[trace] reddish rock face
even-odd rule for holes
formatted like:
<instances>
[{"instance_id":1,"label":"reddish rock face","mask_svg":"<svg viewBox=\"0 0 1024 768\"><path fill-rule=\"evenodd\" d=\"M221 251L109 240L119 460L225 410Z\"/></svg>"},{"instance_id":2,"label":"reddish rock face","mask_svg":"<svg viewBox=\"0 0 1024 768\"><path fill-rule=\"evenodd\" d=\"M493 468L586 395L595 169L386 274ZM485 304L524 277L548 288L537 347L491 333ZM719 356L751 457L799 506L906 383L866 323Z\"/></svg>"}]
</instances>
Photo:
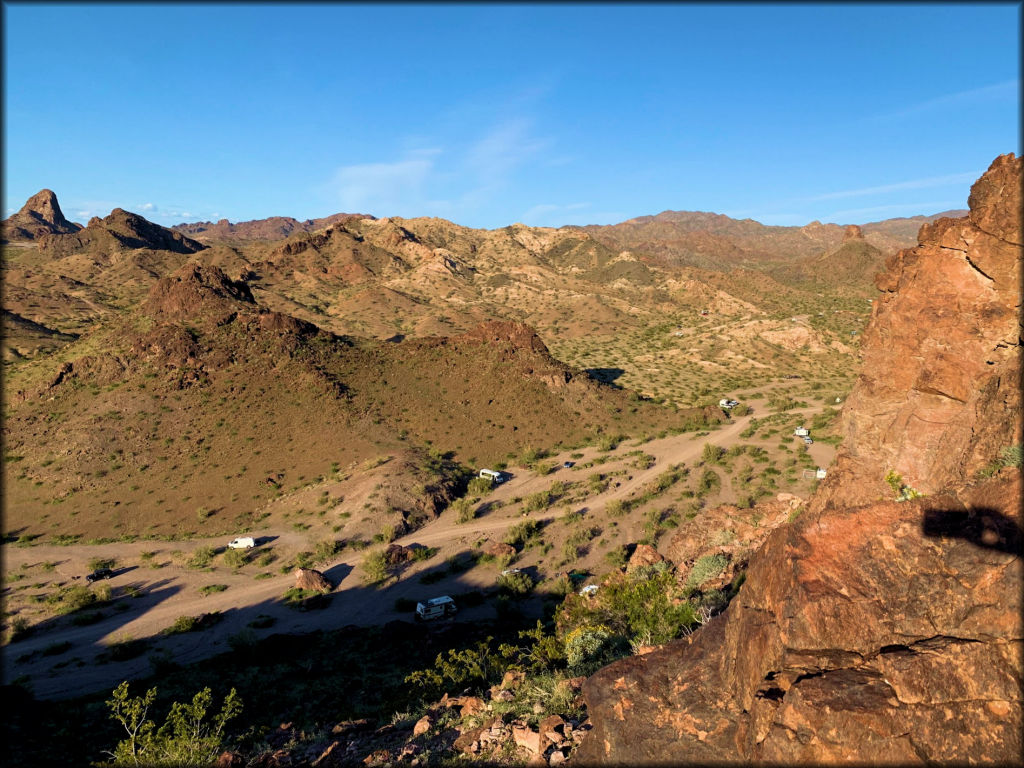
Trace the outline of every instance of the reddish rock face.
<instances>
[{"instance_id":1,"label":"reddish rock face","mask_svg":"<svg viewBox=\"0 0 1024 768\"><path fill-rule=\"evenodd\" d=\"M68 234L77 232L82 229L81 225L67 220L61 210L55 194L50 189L44 189L31 197L21 209L3 223L3 239L11 241L31 241L48 234Z\"/></svg>"},{"instance_id":2,"label":"reddish rock face","mask_svg":"<svg viewBox=\"0 0 1024 768\"><path fill-rule=\"evenodd\" d=\"M896 254L876 280L884 295L875 301L872 319L864 335L862 373L844 409L846 439L816 504L856 504L893 496L883 479L890 469L900 474L907 485L925 494L966 481L998 454L1000 449L1020 441L1020 371L1021 205L1022 160L1006 154L972 187L970 216L960 219L942 219L921 228L919 246Z\"/></svg>"},{"instance_id":3,"label":"reddish rock face","mask_svg":"<svg viewBox=\"0 0 1024 768\"><path fill-rule=\"evenodd\" d=\"M1006 469L990 480L977 481L977 470L1021 437L1019 330L1021 160L1000 157L972 190L970 217L923 227L919 247L899 253L878 283L889 294L879 302L865 338L863 374L846 406L847 440L823 487L795 523L778 527L751 558L745 584L728 609L689 638L603 668L583 685L593 729L573 758L580 763L785 763L882 762L887 764L1015 762L1022 756L1024 646L1021 481L1018 470ZM905 482L928 496L897 503L883 477L889 468L901 473Z\"/></svg>"}]
</instances>

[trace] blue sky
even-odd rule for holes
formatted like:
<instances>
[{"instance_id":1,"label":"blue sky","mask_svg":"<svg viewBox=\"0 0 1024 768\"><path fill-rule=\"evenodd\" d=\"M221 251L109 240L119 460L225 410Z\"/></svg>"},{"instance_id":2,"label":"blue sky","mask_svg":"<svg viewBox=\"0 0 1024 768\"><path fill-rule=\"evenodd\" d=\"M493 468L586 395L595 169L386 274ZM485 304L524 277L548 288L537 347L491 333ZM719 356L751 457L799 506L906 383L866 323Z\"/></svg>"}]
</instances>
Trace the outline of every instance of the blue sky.
<instances>
[{"instance_id":1,"label":"blue sky","mask_svg":"<svg viewBox=\"0 0 1024 768\"><path fill-rule=\"evenodd\" d=\"M999 153L1020 151L1019 4L693 5L504 5L316 4L308 5L4 4L4 202L7 216L41 187L54 189L68 218L83 221L121 206L166 225L188 220L243 220L278 215L313 218L341 211L387 216L440 216L473 227L612 223L665 210L705 210L772 224L857 223L965 207L970 185Z\"/></svg>"}]
</instances>

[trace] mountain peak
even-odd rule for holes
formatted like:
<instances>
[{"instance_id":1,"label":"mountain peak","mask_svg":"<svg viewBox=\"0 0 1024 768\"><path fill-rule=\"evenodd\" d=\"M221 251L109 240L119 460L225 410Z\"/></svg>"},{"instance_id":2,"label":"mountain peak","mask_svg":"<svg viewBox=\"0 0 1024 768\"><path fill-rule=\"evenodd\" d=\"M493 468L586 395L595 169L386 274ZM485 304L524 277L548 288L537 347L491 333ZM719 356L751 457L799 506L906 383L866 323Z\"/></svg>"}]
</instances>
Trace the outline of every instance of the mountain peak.
<instances>
[{"instance_id":1,"label":"mountain peak","mask_svg":"<svg viewBox=\"0 0 1024 768\"><path fill-rule=\"evenodd\" d=\"M18 241L30 241L49 234L69 234L81 230L81 226L66 219L61 210L56 195L52 190L44 188L30 198L19 211L4 222L3 231L3 240Z\"/></svg>"}]
</instances>

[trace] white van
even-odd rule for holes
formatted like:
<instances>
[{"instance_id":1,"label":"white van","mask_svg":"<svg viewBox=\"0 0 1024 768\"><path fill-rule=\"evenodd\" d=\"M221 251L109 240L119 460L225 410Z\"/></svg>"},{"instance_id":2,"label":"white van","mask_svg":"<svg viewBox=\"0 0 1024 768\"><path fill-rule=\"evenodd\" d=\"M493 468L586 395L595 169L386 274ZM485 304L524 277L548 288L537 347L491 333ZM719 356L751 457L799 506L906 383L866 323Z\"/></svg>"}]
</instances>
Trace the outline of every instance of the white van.
<instances>
[{"instance_id":1,"label":"white van","mask_svg":"<svg viewBox=\"0 0 1024 768\"><path fill-rule=\"evenodd\" d=\"M240 537L234 539L227 544L227 547L233 549L250 549L255 547L256 545L255 541L253 537Z\"/></svg>"},{"instance_id":2,"label":"white van","mask_svg":"<svg viewBox=\"0 0 1024 768\"><path fill-rule=\"evenodd\" d=\"M452 616L457 612L457 607L453 599L448 596L440 596L426 601L426 603L418 602L416 606L416 619L420 621Z\"/></svg>"},{"instance_id":3,"label":"white van","mask_svg":"<svg viewBox=\"0 0 1024 768\"><path fill-rule=\"evenodd\" d=\"M499 484L505 481L505 477L503 472L489 469L481 469L478 474L479 477L489 479L491 480L493 484Z\"/></svg>"}]
</instances>

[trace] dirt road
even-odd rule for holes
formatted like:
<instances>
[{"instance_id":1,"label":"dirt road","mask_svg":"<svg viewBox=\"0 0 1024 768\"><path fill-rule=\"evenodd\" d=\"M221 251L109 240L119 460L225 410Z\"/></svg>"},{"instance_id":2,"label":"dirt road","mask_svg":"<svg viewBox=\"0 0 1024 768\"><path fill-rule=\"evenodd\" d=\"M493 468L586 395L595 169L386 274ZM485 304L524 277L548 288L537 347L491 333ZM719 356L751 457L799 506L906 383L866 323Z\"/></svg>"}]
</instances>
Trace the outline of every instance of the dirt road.
<instances>
[{"instance_id":1,"label":"dirt road","mask_svg":"<svg viewBox=\"0 0 1024 768\"><path fill-rule=\"evenodd\" d=\"M309 546L309 535L285 531L258 532L279 557L266 577L255 579L253 565L236 572L222 565L211 570L190 569L183 564L189 553L202 546L223 547L223 538L173 542L141 541L95 545L4 547L7 573L47 562L54 563L53 580L81 584L91 558L115 558L124 565L108 583L117 595L98 622L78 627L67 617L48 619L23 639L4 647L4 683L23 677L38 698L66 698L95 690L112 689L118 682L147 674L153 650L182 665L226 651L241 638L378 624L412 615L395 611L395 599L421 600L439 594L454 594L493 586L497 568L476 568L464 573L450 573L444 560L469 551L482 539L499 540L509 527L526 519L511 501L549 488L555 480L584 480L591 474L623 466L625 455L636 448L628 442L605 454L588 447L576 461L579 466L603 454L615 459L587 470L560 468L547 476L521 470L490 494L487 500L501 502L501 506L463 525L450 512L396 542L436 547L440 552L427 562L410 564L387 588L378 590L364 585L361 564L364 553L347 550L321 569L336 586L327 609L301 612L286 606L280 598L295 583L292 573L280 574L278 565ZM687 433L653 440L639 447L656 460L648 469L634 468L604 491L585 500L589 514L599 514L610 501L625 498L674 464L696 462L708 441L727 449L736 443L752 417L739 417L704 438ZM206 630L162 636L177 618L219 612L219 622ZM143 654L121 661L110 660L110 645L128 640L144 640L150 644ZM461 621L493 613L493 609L486 605L460 613ZM831 458L831 446L817 446L821 461ZM553 515L548 509L527 516L541 521ZM223 591L203 594L201 587L224 584ZM437 575L437 581L425 585L420 578L429 573ZM791 413L813 414L821 408L809 408ZM567 454L550 458L561 463L571 457ZM249 627L254 622L270 626ZM146 560L141 555L156 552Z\"/></svg>"}]
</instances>

